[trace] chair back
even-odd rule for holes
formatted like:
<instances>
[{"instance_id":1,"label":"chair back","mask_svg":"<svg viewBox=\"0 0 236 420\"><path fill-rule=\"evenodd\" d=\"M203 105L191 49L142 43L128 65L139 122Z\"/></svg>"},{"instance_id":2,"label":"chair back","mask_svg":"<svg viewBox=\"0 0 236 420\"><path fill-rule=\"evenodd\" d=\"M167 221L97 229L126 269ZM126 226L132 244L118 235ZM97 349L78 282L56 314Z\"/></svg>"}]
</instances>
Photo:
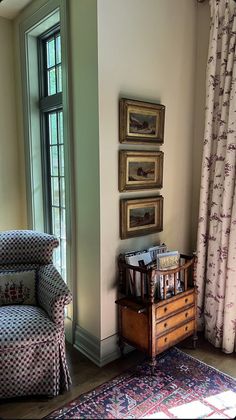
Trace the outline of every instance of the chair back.
<instances>
[{"instance_id":1,"label":"chair back","mask_svg":"<svg viewBox=\"0 0 236 420\"><path fill-rule=\"evenodd\" d=\"M33 267L50 264L53 262L53 252L54 248L58 247L59 243L58 239L52 235L31 230L12 230L8 231L0 232L0 268L11 268L19 266L24 267Z\"/></svg>"}]
</instances>

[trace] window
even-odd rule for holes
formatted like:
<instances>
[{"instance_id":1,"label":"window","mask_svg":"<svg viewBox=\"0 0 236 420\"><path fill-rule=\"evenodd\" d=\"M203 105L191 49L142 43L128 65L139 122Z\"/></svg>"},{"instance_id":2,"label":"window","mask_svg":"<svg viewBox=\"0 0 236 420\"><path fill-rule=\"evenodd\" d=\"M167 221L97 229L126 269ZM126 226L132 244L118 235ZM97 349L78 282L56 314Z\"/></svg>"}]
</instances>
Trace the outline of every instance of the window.
<instances>
[{"instance_id":1,"label":"window","mask_svg":"<svg viewBox=\"0 0 236 420\"><path fill-rule=\"evenodd\" d=\"M65 168L64 145L63 122L62 83L61 39L59 27L57 26L38 37L39 69L39 86L40 98L39 103L41 127L42 166L43 186L43 197L44 219L45 231L53 234L57 236L60 242L59 246L54 253L54 263L64 279L66 281L66 211L65 188Z\"/></svg>"},{"instance_id":2,"label":"window","mask_svg":"<svg viewBox=\"0 0 236 420\"><path fill-rule=\"evenodd\" d=\"M43 2L34 1L31 6L30 13L27 17L23 16L19 23L19 56L21 67L21 77L17 77L19 85L22 85L22 115L23 122L22 139L25 143L26 191L27 217L28 229L55 234L59 239L61 245L54 252L54 263L72 292L74 288L75 270L74 257L75 243L73 185L73 149L71 123L70 117L71 113L69 94L69 50L68 27L68 0L43 0ZM65 324L67 340L73 343L73 303L66 308Z\"/></svg>"}]
</instances>

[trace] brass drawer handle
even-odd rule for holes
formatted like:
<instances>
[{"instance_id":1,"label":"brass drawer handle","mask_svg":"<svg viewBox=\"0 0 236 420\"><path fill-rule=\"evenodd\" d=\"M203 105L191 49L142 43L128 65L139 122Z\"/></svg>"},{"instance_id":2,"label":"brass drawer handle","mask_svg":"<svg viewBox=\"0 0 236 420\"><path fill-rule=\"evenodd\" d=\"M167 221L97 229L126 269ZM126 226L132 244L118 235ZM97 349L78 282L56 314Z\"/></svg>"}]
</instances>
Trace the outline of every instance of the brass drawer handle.
<instances>
[{"instance_id":1,"label":"brass drawer handle","mask_svg":"<svg viewBox=\"0 0 236 420\"><path fill-rule=\"evenodd\" d=\"M145 313L147 311L146 308L142 308L138 310L137 313L140 314Z\"/></svg>"},{"instance_id":2,"label":"brass drawer handle","mask_svg":"<svg viewBox=\"0 0 236 420\"><path fill-rule=\"evenodd\" d=\"M186 332L188 330L188 326L186 326L185 329Z\"/></svg>"},{"instance_id":3,"label":"brass drawer handle","mask_svg":"<svg viewBox=\"0 0 236 420\"><path fill-rule=\"evenodd\" d=\"M166 343L168 339L166 336L164 340Z\"/></svg>"},{"instance_id":4,"label":"brass drawer handle","mask_svg":"<svg viewBox=\"0 0 236 420\"><path fill-rule=\"evenodd\" d=\"M168 324L166 323L164 323L164 328L166 328Z\"/></svg>"},{"instance_id":5,"label":"brass drawer handle","mask_svg":"<svg viewBox=\"0 0 236 420\"><path fill-rule=\"evenodd\" d=\"M186 319L188 316L188 312L186 312L185 315Z\"/></svg>"},{"instance_id":6,"label":"brass drawer handle","mask_svg":"<svg viewBox=\"0 0 236 420\"><path fill-rule=\"evenodd\" d=\"M185 301L186 304L188 302L188 298L186 298Z\"/></svg>"},{"instance_id":7,"label":"brass drawer handle","mask_svg":"<svg viewBox=\"0 0 236 420\"><path fill-rule=\"evenodd\" d=\"M164 310L164 312L167 312L167 309L169 308L165 307Z\"/></svg>"}]
</instances>

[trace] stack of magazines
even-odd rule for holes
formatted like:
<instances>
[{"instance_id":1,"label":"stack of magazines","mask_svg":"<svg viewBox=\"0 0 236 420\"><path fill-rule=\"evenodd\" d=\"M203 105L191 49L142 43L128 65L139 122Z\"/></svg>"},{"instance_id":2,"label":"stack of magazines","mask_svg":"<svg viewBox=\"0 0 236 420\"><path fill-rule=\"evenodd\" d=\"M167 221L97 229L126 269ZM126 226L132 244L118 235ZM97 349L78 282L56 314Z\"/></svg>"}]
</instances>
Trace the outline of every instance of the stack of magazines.
<instances>
[{"instance_id":1,"label":"stack of magazines","mask_svg":"<svg viewBox=\"0 0 236 420\"><path fill-rule=\"evenodd\" d=\"M158 255L156 259L156 268L160 270L167 271L179 267L180 263L180 255L178 251L171 251ZM157 275L155 280L156 284L156 297L159 299L164 299L164 278L165 276L166 296L167 298L173 296L175 293L174 274L170 274L166 275ZM177 291L178 293L183 291L183 289L179 272L176 273Z\"/></svg>"},{"instance_id":2,"label":"stack of magazines","mask_svg":"<svg viewBox=\"0 0 236 420\"><path fill-rule=\"evenodd\" d=\"M140 267L140 266L150 268L151 266L155 267L156 263L157 255L165 253L168 250L165 244L161 245L157 245L151 247L146 250L140 251L135 251L129 252L125 254L125 260L127 264ZM131 294L137 297L141 296L141 274L137 271L136 273L134 282L134 273L131 268L129 271L129 285ZM144 293L146 293L146 284L144 288Z\"/></svg>"},{"instance_id":3,"label":"stack of magazines","mask_svg":"<svg viewBox=\"0 0 236 420\"><path fill-rule=\"evenodd\" d=\"M180 255L178 251L168 251L166 244L152 246L146 250L127 252L125 255L125 259L126 263L133 266L151 268L167 271L179 267L180 261ZM137 297L141 297L141 273L136 271L134 279L134 272L131 268L129 271L129 286L131 294ZM155 274L155 297L158 299L164 299L164 275ZM166 298L172 297L175 293L174 274L165 276ZM179 272L176 273L177 289L178 293L183 291L182 283ZM144 288L144 294L148 291L145 283Z\"/></svg>"}]
</instances>

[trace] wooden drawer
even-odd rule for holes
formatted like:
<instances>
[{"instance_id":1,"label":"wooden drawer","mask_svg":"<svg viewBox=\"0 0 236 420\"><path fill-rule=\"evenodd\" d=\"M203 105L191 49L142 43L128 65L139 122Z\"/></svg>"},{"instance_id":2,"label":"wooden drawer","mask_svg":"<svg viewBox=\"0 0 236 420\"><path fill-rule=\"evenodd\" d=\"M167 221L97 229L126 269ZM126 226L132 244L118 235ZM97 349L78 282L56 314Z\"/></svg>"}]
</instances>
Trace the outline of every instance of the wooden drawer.
<instances>
[{"instance_id":1,"label":"wooden drawer","mask_svg":"<svg viewBox=\"0 0 236 420\"><path fill-rule=\"evenodd\" d=\"M184 310L187 306L195 304L194 303L194 291L191 292L183 297L179 298L168 303L168 302L165 303L160 306L157 307L155 313L155 317L156 321L159 321L159 319L168 316L173 313L179 310Z\"/></svg>"},{"instance_id":2,"label":"wooden drawer","mask_svg":"<svg viewBox=\"0 0 236 420\"><path fill-rule=\"evenodd\" d=\"M177 328L169 333L164 335L156 340L156 353L159 353L167 348L174 345L186 337L193 334L195 325L195 321L193 320Z\"/></svg>"},{"instance_id":3,"label":"wooden drawer","mask_svg":"<svg viewBox=\"0 0 236 420\"><path fill-rule=\"evenodd\" d=\"M156 336L159 336L176 326L177 326L188 320L195 317L195 306L192 306L184 311L176 314L156 324Z\"/></svg>"}]
</instances>

